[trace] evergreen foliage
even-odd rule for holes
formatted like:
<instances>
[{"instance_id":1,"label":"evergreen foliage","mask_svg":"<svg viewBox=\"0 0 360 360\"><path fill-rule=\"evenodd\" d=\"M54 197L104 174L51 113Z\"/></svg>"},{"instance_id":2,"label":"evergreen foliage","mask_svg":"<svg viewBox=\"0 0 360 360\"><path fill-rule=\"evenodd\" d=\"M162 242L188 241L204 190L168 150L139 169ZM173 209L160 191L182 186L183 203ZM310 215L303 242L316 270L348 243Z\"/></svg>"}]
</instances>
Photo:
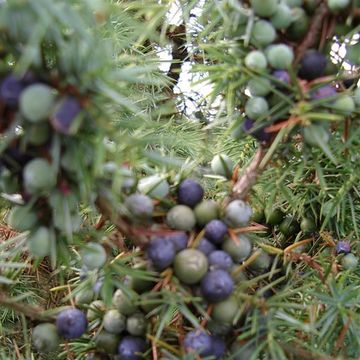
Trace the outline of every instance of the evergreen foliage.
<instances>
[{"instance_id":1,"label":"evergreen foliage","mask_svg":"<svg viewBox=\"0 0 360 360\"><path fill-rule=\"evenodd\" d=\"M359 77L360 5L358 0L263 1L213 0L170 1L56 0L0 0L0 176L2 223L0 230L0 355L2 359L200 359L358 359L360 355L360 266L358 261L360 228L360 125Z\"/></svg>"}]
</instances>

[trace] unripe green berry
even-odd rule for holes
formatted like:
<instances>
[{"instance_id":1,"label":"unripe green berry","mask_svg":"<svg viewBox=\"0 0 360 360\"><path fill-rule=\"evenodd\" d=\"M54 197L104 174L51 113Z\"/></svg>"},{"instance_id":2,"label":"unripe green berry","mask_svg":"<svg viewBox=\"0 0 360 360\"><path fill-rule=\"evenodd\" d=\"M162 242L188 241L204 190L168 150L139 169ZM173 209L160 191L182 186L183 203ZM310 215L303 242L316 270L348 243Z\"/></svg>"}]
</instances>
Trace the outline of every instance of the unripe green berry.
<instances>
[{"instance_id":1,"label":"unripe green berry","mask_svg":"<svg viewBox=\"0 0 360 360\"><path fill-rule=\"evenodd\" d=\"M24 185L27 191L31 194L37 194L46 191L51 190L56 185L57 179L57 175L55 170L47 160L41 158L37 158L28 162L23 171Z\"/></svg>"},{"instance_id":2,"label":"unripe green berry","mask_svg":"<svg viewBox=\"0 0 360 360\"><path fill-rule=\"evenodd\" d=\"M234 262L238 263L245 260L250 254L252 249L252 244L250 240L247 236L241 234L237 236L237 240L236 241L230 237L226 238L222 246L222 249L229 254L232 258Z\"/></svg>"},{"instance_id":3,"label":"unripe green berry","mask_svg":"<svg viewBox=\"0 0 360 360\"><path fill-rule=\"evenodd\" d=\"M42 84L35 84L26 88L22 93L19 100L19 104L20 110L23 116L28 120L32 122L36 122L43 121L49 116L53 108L55 101L55 94L53 89L46 85Z\"/></svg>"},{"instance_id":4,"label":"unripe green berry","mask_svg":"<svg viewBox=\"0 0 360 360\"><path fill-rule=\"evenodd\" d=\"M280 3L277 8L275 13L272 16L270 20L273 25L276 29L285 29L290 26L290 25L292 21L292 14L291 10L289 6L283 3Z\"/></svg>"},{"instance_id":5,"label":"unripe green berry","mask_svg":"<svg viewBox=\"0 0 360 360\"><path fill-rule=\"evenodd\" d=\"M262 52L257 50L253 50L246 55L245 60L245 64L249 69L254 70L261 71L266 69L267 67L267 61L265 56Z\"/></svg>"},{"instance_id":6,"label":"unripe green berry","mask_svg":"<svg viewBox=\"0 0 360 360\"><path fill-rule=\"evenodd\" d=\"M262 97L268 95L271 90L271 82L267 78L261 77L255 77L251 79L250 79L247 85L250 92L252 96L256 97L257 96Z\"/></svg>"},{"instance_id":7,"label":"unripe green berry","mask_svg":"<svg viewBox=\"0 0 360 360\"><path fill-rule=\"evenodd\" d=\"M154 176L150 176L140 179L140 180L138 184L138 190L143 193L151 197L158 199L163 199L168 195L169 191L169 185L167 181L160 176L158 175L152 175Z\"/></svg>"},{"instance_id":8,"label":"unripe green berry","mask_svg":"<svg viewBox=\"0 0 360 360\"><path fill-rule=\"evenodd\" d=\"M256 21L253 27L251 37L251 41L256 45L261 46L265 46L270 44L275 40L276 36L276 31L271 23L265 20L260 20Z\"/></svg>"},{"instance_id":9,"label":"unripe green berry","mask_svg":"<svg viewBox=\"0 0 360 360\"><path fill-rule=\"evenodd\" d=\"M353 254L351 253L347 254L341 259L341 264L343 269L346 270L355 270L357 267L359 263L359 258Z\"/></svg>"},{"instance_id":10,"label":"unripe green berry","mask_svg":"<svg viewBox=\"0 0 360 360\"><path fill-rule=\"evenodd\" d=\"M87 311L87 318L89 322L90 322L103 317L103 313L106 311L106 307L105 303L101 300L94 300L90 305Z\"/></svg>"},{"instance_id":11,"label":"unripe green berry","mask_svg":"<svg viewBox=\"0 0 360 360\"><path fill-rule=\"evenodd\" d=\"M214 174L218 175L223 176L229 179L232 177L232 173L234 165L234 163L232 159L228 156L224 154L219 154L214 157L211 162L211 168L214 173Z\"/></svg>"},{"instance_id":12,"label":"unripe green berry","mask_svg":"<svg viewBox=\"0 0 360 360\"><path fill-rule=\"evenodd\" d=\"M278 44L270 46L267 52L267 58L269 63L273 68L278 69L286 69L290 67L294 59L294 54L292 49L288 46L284 44Z\"/></svg>"},{"instance_id":13,"label":"unripe green berry","mask_svg":"<svg viewBox=\"0 0 360 360\"><path fill-rule=\"evenodd\" d=\"M350 4L350 0L327 0L327 4L330 10L336 12L334 11L339 11L344 9Z\"/></svg>"},{"instance_id":14,"label":"unripe green berry","mask_svg":"<svg viewBox=\"0 0 360 360\"><path fill-rule=\"evenodd\" d=\"M126 324L126 320L125 316L121 314L118 310L112 309L106 312L103 319L103 325L105 330L110 333L115 334L120 334L124 329L125 331Z\"/></svg>"},{"instance_id":15,"label":"unripe green berry","mask_svg":"<svg viewBox=\"0 0 360 360\"><path fill-rule=\"evenodd\" d=\"M18 231L21 232L32 229L36 224L38 219L36 213L32 211L29 207L30 206L16 206L11 209L7 218L7 222L9 226Z\"/></svg>"},{"instance_id":16,"label":"unripe green berry","mask_svg":"<svg viewBox=\"0 0 360 360\"><path fill-rule=\"evenodd\" d=\"M360 87L356 88L354 91L354 95L353 93L354 100L356 105L360 106Z\"/></svg>"},{"instance_id":17,"label":"unripe green berry","mask_svg":"<svg viewBox=\"0 0 360 360\"><path fill-rule=\"evenodd\" d=\"M174 261L174 271L177 278L182 282L189 285L198 283L203 277L206 273L208 269L208 263L207 258L201 251L194 249L184 249L177 254Z\"/></svg>"},{"instance_id":18,"label":"unripe green berry","mask_svg":"<svg viewBox=\"0 0 360 360\"><path fill-rule=\"evenodd\" d=\"M38 325L33 329L32 334L32 339L34 346L38 352L42 353L46 353L53 352L57 350L60 342L59 335L57 334L57 330L55 325L50 323L43 323Z\"/></svg>"},{"instance_id":19,"label":"unripe green berry","mask_svg":"<svg viewBox=\"0 0 360 360\"><path fill-rule=\"evenodd\" d=\"M239 310L239 306L238 302L236 298L232 296L230 296L230 297L222 301L215 304L214 305L213 311L211 316L214 320L220 323L224 323L233 324L235 318Z\"/></svg>"},{"instance_id":20,"label":"unripe green berry","mask_svg":"<svg viewBox=\"0 0 360 360\"><path fill-rule=\"evenodd\" d=\"M137 311L137 307L135 304L135 302L138 296L135 292L129 289L128 289L126 294L122 289L117 289L114 294L112 299L112 303L115 308L122 314L127 315L131 315Z\"/></svg>"},{"instance_id":21,"label":"unripe green berry","mask_svg":"<svg viewBox=\"0 0 360 360\"><path fill-rule=\"evenodd\" d=\"M264 116L269 110L269 106L266 100L262 97L255 97L248 99L248 100L245 105L245 112L247 116L251 119L255 120L262 116Z\"/></svg>"},{"instance_id":22,"label":"unripe green berry","mask_svg":"<svg viewBox=\"0 0 360 360\"><path fill-rule=\"evenodd\" d=\"M263 17L269 17L274 14L275 11L279 2L278 0L250 0L251 6L254 11L256 15Z\"/></svg>"},{"instance_id":23,"label":"unripe green berry","mask_svg":"<svg viewBox=\"0 0 360 360\"><path fill-rule=\"evenodd\" d=\"M118 350L118 345L120 340L120 336L119 335L110 333L106 331L102 330L101 332L97 334L95 338L95 342L97 350L104 351L108 354L116 354Z\"/></svg>"},{"instance_id":24,"label":"unripe green berry","mask_svg":"<svg viewBox=\"0 0 360 360\"><path fill-rule=\"evenodd\" d=\"M172 229L186 231L191 231L196 224L196 220L195 215L192 209L185 205L177 205L168 211L166 219L167 223Z\"/></svg>"},{"instance_id":25,"label":"unripe green berry","mask_svg":"<svg viewBox=\"0 0 360 360\"><path fill-rule=\"evenodd\" d=\"M337 97L332 106L332 108L346 115L348 115L355 111L355 103L353 98L349 95L342 95L338 97Z\"/></svg>"},{"instance_id":26,"label":"unripe green berry","mask_svg":"<svg viewBox=\"0 0 360 360\"><path fill-rule=\"evenodd\" d=\"M126 329L131 335L136 336L141 336L145 334L146 333L147 323L145 316L141 313L135 313L127 318L126 325Z\"/></svg>"},{"instance_id":27,"label":"unripe green berry","mask_svg":"<svg viewBox=\"0 0 360 360\"><path fill-rule=\"evenodd\" d=\"M27 241L28 248L30 252L33 256L41 258L46 256L49 255L51 247L51 238L50 233L47 227L43 226L41 226L32 233L29 237Z\"/></svg>"},{"instance_id":28,"label":"unripe green berry","mask_svg":"<svg viewBox=\"0 0 360 360\"><path fill-rule=\"evenodd\" d=\"M212 220L217 219L219 215L219 209L218 205L215 201L211 200L204 200L198 204L194 209L195 217L196 217L196 221L198 225L203 226L205 225Z\"/></svg>"},{"instance_id":29,"label":"unripe green berry","mask_svg":"<svg viewBox=\"0 0 360 360\"><path fill-rule=\"evenodd\" d=\"M106 252L103 246L95 242L89 242L91 243L87 243L81 251L81 255L83 263L89 270L97 269L102 267L105 263L107 257Z\"/></svg>"}]
</instances>

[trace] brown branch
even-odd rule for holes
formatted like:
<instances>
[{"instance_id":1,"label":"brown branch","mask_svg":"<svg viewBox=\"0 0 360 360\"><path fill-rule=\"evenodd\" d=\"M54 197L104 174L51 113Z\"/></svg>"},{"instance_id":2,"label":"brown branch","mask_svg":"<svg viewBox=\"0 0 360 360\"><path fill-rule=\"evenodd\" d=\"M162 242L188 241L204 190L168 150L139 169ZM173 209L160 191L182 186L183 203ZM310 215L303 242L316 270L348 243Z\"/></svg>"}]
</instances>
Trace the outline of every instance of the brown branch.
<instances>
[{"instance_id":1,"label":"brown branch","mask_svg":"<svg viewBox=\"0 0 360 360\"><path fill-rule=\"evenodd\" d=\"M264 157L266 153L263 147L260 146L251 162L238 179L233 187L232 194L232 198L239 199L244 199L247 195L251 188L255 183L260 172L259 166Z\"/></svg>"},{"instance_id":2,"label":"brown branch","mask_svg":"<svg viewBox=\"0 0 360 360\"><path fill-rule=\"evenodd\" d=\"M324 19L325 19L329 12L328 8L324 2L322 2L317 9L312 19L310 26L306 35L296 50L295 63L296 65L300 61L304 54L307 49L313 46L322 27Z\"/></svg>"},{"instance_id":3,"label":"brown branch","mask_svg":"<svg viewBox=\"0 0 360 360\"><path fill-rule=\"evenodd\" d=\"M339 352L344 346L345 345L344 340L347 333L349 329L352 320L353 319L349 318L346 324L345 323L340 333L339 337L336 342L335 349L334 347L334 352Z\"/></svg>"},{"instance_id":4,"label":"brown branch","mask_svg":"<svg viewBox=\"0 0 360 360\"><path fill-rule=\"evenodd\" d=\"M166 34L169 39L172 43L172 62L169 70L167 74L169 78L173 79L173 83L171 89L172 93L172 88L176 85L179 79L183 62L188 56L188 53L186 47L186 27L184 23L180 25L175 27L170 30Z\"/></svg>"},{"instance_id":5,"label":"brown branch","mask_svg":"<svg viewBox=\"0 0 360 360\"><path fill-rule=\"evenodd\" d=\"M282 348L284 349L287 354L295 355L296 359L303 360L335 360L334 358L320 355L318 354L314 354L311 352L299 346L293 342L289 343L281 343Z\"/></svg>"},{"instance_id":6,"label":"brown branch","mask_svg":"<svg viewBox=\"0 0 360 360\"><path fill-rule=\"evenodd\" d=\"M13 299L8 297L5 293L1 292L0 293L0 305L14 310L15 311L23 314L27 317L33 320L53 320L53 318L49 316L45 316L44 313L44 309L40 307L31 305L29 304L16 301Z\"/></svg>"}]
</instances>

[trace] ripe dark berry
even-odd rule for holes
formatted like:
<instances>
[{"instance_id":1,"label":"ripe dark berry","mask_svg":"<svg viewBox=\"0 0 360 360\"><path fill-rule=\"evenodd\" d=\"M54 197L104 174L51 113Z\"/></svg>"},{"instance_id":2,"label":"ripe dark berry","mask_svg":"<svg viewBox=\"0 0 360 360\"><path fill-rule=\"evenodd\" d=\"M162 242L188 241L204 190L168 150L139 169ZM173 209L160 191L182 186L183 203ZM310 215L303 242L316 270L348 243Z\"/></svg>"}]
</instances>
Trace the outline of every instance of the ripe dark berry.
<instances>
[{"instance_id":1,"label":"ripe dark berry","mask_svg":"<svg viewBox=\"0 0 360 360\"><path fill-rule=\"evenodd\" d=\"M224 238L227 233L228 228L226 224L222 221L217 219L214 219L209 222L205 227L205 232L204 236L210 241L214 244L219 245L220 243L221 245L224 240Z\"/></svg>"},{"instance_id":2,"label":"ripe dark berry","mask_svg":"<svg viewBox=\"0 0 360 360\"><path fill-rule=\"evenodd\" d=\"M200 251L206 255L208 255L212 252L216 250L216 249L215 245L208 240L209 239L205 238L206 237L202 238L198 246L197 245L197 250L199 250Z\"/></svg>"},{"instance_id":3,"label":"ripe dark berry","mask_svg":"<svg viewBox=\"0 0 360 360\"><path fill-rule=\"evenodd\" d=\"M118 352L121 360L141 360L142 356L139 355L143 353L144 353L146 349L146 343L144 339L140 337L132 336L125 336L120 342L118 348Z\"/></svg>"},{"instance_id":4,"label":"ripe dark berry","mask_svg":"<svg viewBox=\"0 0 360 360\"><path fill-rule=\"evenodd\" d=\"M188 235L184 232L182 232L178 231L164 236L164 240L165 239L172 243L174 247L176 252L180 251L186 248L187 247L188 239Z\"/></svg>"},{"instance_id":5,"label":"ripe dark berry","mask_svg":"<svg viewBox=\"0 0 360 360\"><path fill-rule=\"evenodd\" d=\"M223 339L217 336L213 336L212 339L212 345L213 351L212 355L215 356L215 359L218 360L222 359L226 352L226 345Z\"/></svg>"},{"instance_id":6,"label":"ripe dark berry","mask_svg":"<svg viewBox=\"0 0 360 360\"><path fill-rule=\"evenodd\" d=\"M304 55L300 63L300 67L298 72L298 76L303 79L312 80L322 76L326 68L327 60L325 55L315 50L308 50Z\"/></svg>"},{"instance_id":7,"label":"ripe dark berry","mask_svg":"<svg viewBox=\"0 0 360 360\"><path fill-rule=\"evenodd\" d=\"M254 137L257 140L266 142L270 140L271 138L271 134L266 132L263 128L261 128L255 131L252 131L253 128L255 124L255 121L249 118L245 118L244 122L243 123L243 130L247 133Z\"/></svg>"},{"instance_id":8,"label":"ripe dark berry","mask_svg":"<svg viewBox=\"0 0 360 360\"><path fill-rule=\"evenodd\" d=\"M291 80L290 76L288 72L289 71L283 70L275 70L274 72L273 70L272 76L278 80L286 84L290 84Z\"/></svg>"},{"instance_id":9,"label":"ripe dark berry","mask_svg":"<svg viewBox=\"0 0 360 360\"><path fill-rule=\"evenodd\" d=\"M7 105L13 107L15 107L18 103L19 98L21 93L25 87L21 80L13 75L9 75L3 79L0 85L0 101L2 101Z\"/></svg>"},{"instance_id":10,"label":"ripe dark berry","mask_svg":"<svg viewBox=\"0 0 360 360\"><path fill-rule=\"evenodd\" d=\"M71 96L67 96L58 104L53 115L49 118L52 125L58 132L66 135L75 133L77 129L77 125L79 125L75 123L82 110L81 105L78 99Z\"/></svg>"},{"instance_id":11,"label":"ripe dark berry","mask_svg":"<svg viewBox=\"0 0 360 360\"><path fill-rule=\"evenodd\" d=\"M176 253L174 245L166 239L162 238L155 238L149 243L146 250L148 258L149 258L154 266L157 270L161 271L165 269L173 263Z\"/></svg>"},{"instance_id":12,"label":"ripe dark berry","mask_svg":"<svg viewBox=\"0 0 360 360\"><path fill-rule=\"evenodd\" d=\"M213 351L213 345L211 336L206 333L202 330L194 330L186 334L184 341L184 347L186 352L191 353L195 353L200 356L204 357L212 355Z\"/></svg>"},{"instance_id":13,"label":"ripe dark berry","mask_svg":"<svg viewBox=\"0 0 360 360\"><path fill-rule=\"evenodd\" d=\"M217 269L209 272L205 275L201 282L201 290L204 298L210 302L218 302L223 300L227 298L233 291L234 283L231 277L227 271L221 269Z\"/></svg>"},{"instance_id":14,"label":"ripe dark berry","mask_svg":"<svg viewBox=\"0 0 360 360\"><path fill-rule=\"evenodd\" d=\"M337 95L336 89L332 86L330 85L326 85L314 90L311 94L311 98L315 100L319 100L333 97Z\"/></svg>"},{"instance_id":15,"label":"ripe dark berry","mask_svg":"<svg viewBox=\"0 0 360 360\"><path fill-rule=\"evenodd\" d=\"M87 328L87 320L85 314L81 311L77 309L65 309L57 316L56 323L58 334L66 339L72 339L77 338L81 336L86 332Z\"/></svg>"},{"instance_id":16,"label":"ripe dark berry","mask_svg":"<svg viewBox=\"0 0 360 360\"><path fill-rule=\"evenodd\" d=\"M13 146L12 146L8 148L1 154L1 162L2 162L10 169L17 165L21 165L21 167L25 166L29 161L33 159L33 156L21 149L17 147Z\"/></svg>"},{"instance_id":17,"label":"ripe dark berry","mask_svg":"<svg viewBox=\"0 0 360 360\"><path fill-rule=\"evenodd\" d=\"M339 241L336 245L336 250L337 254L345 253L346 254L351 252L351 247L349 242L345 241Z\"/></svg>"},{"instance_id":18,"label":"ripe dark berry","mask_svg":"<svg viewBox=\"0 0 360 360\"><path fill-rule=\"evenodd\" d=\"M181 204L186 205L190 207L193 207L199 203L203 199L204 191L201 185L196 181L192 179L186 179L180 183L178 190L178 203Z\"/></svg>"},{"instance_id":19,"label":"ripe dark berry","mask_svg":"<svg viewBox=\"0 0 360 360\"><path fill-rule=\"evenodd\" d=\"M233 266L233 262L231 256L227 253L221 250L217 250L212 252L208 255L209 269L212 270L219 269L228 270Z\"/></svg>"}]
</instances>

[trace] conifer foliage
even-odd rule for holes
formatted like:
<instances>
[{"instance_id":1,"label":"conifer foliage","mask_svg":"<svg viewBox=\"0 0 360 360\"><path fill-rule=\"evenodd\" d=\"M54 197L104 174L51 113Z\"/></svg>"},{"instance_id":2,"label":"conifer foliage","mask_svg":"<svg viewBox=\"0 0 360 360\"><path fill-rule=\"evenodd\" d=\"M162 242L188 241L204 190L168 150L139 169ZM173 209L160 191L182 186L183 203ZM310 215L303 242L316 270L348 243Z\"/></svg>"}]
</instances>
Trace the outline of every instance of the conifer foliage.
<instances>
[{"instance_id":1,"label":"conifer foliage","mask_svg":"<svg viewBox=\"0 0 360 360\"><path fill-rule=\"evenodd\" d=\"M359 193L360 39L360 3L356 0L223 0L195 1L0 0L0 182L3 220L0 253L0 354L3 359L225 359L358 359L360 346L360 272L359 255L360 197ZM164 54L172 59L166 71L161 65ZM193 83L184 88L184 79Z\"/></svg>"}]
</instances>

